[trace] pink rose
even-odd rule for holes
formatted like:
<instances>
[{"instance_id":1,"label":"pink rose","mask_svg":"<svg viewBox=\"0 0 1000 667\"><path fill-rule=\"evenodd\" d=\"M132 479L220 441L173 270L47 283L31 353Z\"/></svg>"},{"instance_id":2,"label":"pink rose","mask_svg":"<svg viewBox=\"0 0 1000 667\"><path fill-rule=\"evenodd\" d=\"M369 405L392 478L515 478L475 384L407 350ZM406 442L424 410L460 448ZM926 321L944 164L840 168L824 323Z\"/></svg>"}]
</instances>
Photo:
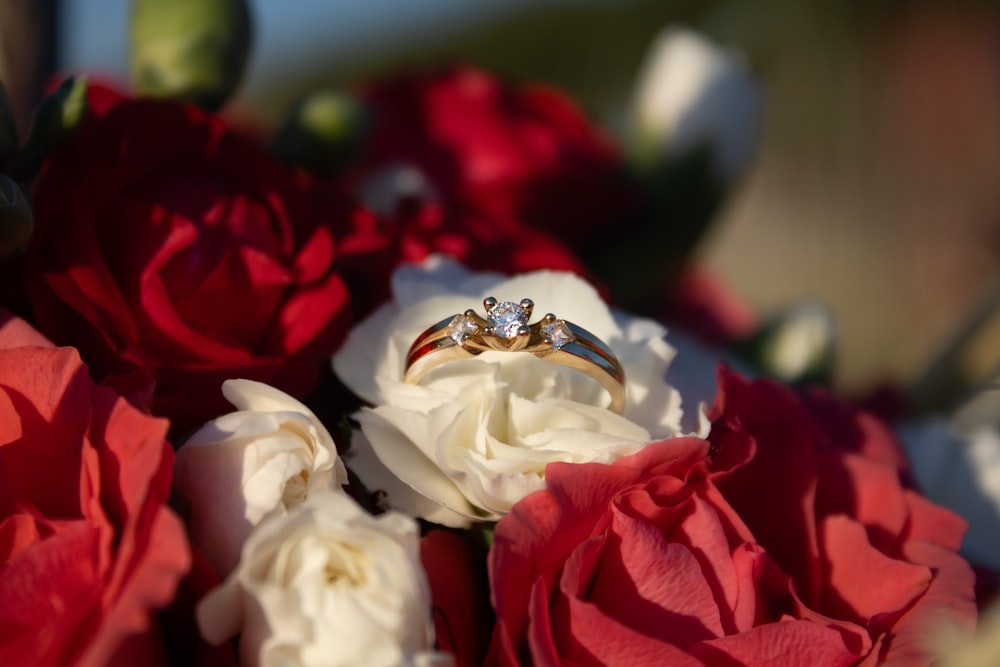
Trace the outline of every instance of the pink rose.
<instances>
[{"instance_id":1,"label":"pink rose","mask_svg":"<svg viewBox=\"0 0 1000 667\"><path fill-rule=\"evenodd\" d=\"M749 382L723 371L710 439L680 438L658 442L612 464L550 464L546 470L547 488L525 498L498 525L489 561L493 601L498 619L489 656L494 664L846 665L867 664L930 664L938 632L953 628L970 633L975 619L972 569L955 553L965 525L958 517L915 494L903 481L898 450L883 426L822 396L799 397L771 381Z\"/></svg>"},{"instance_id":2,"label":"pink rose","mask_svg":"<svg viewBox=\"0 0 1000 667\"><path fill-rule=\"evenodd\" d=\"M191 562L182 522L165 506L170 487L173 452L166 440L167 422L142 413L109 388L95 385L74 348L56 348L22 321L0 312L0 665L152 665L166 663L154 612L168 605Z\"/></svg>"}]
</instances>

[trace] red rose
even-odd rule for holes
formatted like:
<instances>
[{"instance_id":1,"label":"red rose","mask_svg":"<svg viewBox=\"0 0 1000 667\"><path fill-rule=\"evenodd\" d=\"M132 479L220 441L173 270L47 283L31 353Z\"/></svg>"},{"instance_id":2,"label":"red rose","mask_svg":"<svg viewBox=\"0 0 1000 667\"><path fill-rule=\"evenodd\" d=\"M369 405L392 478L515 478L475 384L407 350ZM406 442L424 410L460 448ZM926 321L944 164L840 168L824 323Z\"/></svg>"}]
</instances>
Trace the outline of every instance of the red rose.
<instances>
[{"instance_id":1,"label":"red rose","mask_svg":"<svg viewBox=\"0 0 1000 667\"><path fill-rule=\"evenodd\" d=\"M356 316L364 316L390 297L390 275L401 263L418 262L435 253L446 254L477 270L514 273L544 269L563 270L585 275L585 268L560 242L537 230L522 226L500 226L478 214L450 211L439 202L411 198L400 201L393 214L386 214L358 207L350 215L339 218L337 231L338 269L349 285Z\"/></svg>"},{"instance_id":2,"label":"red rose","mask_svg":"<svg viewBox=\"0 0 1000 667\"><path fill-rule=\"evenodd\" d=\"M490 658L498 664L832 665L929 664L939 631L953 625L970 633L975 617L972 571L955 552L965 525L960 519L917 495L901 481L898 452L881 426L821 397L800 398L769 380L751 384L724 372L710 442L686 437L655 443L610 465L551 463L546 470L547 489L526 497L498 524L490 562L492 594L498 618Z\"/></svg>"},{"instance_id":3,"label":"red rose","mask_svg":"<svg viewBox=\"0 0 1000 667\"><path fill-rule=\"evenodd\" d=\"M633 194L625 178L621 160L612 142L596 129L573 102L555 90L541 85L511 86L483 71L466 66L429 73L404 74L375 83L362 92L373 113L368 144L361 161L363 171L370 175L386 167L404 164L421 170L446 207L464 211L498 225L525 226L555 234L574 247L580 247L597 233L620 224L633 207Z\"/></svg>"},{"instance_id":4,"label":"red rose","mask_svg":"<svg viewBox=\"0 0 1000 667\"><path fill-rule=\"evenodd\" d=\"M489 641L490 611L488 604L488 589L482 555L465 537L447 530L433 530L421 538L421 560L427 576L431 592L437 649L453 654L456 667L472 667L481 665Z\"/></svg>"},{"instance_id":5,"label":"red rose","mask_svg":"<svg viewBox=\"0 0 1000 667\"><path fill-rule=\"evenodd\" d=\"M345 333L348 318L347 291L333 270L333 234L310 210L307 189L300 176L273 160L255 143L227 131L219 120L193 107L151 100L110 103L102 90L97 116L84 126L71 145L51 157L33 191L37 231L24 262L29 294L40 330L58 343L76 345L95 372L102 376L146 369L157 381L154 412L171 418L176 429L192 428L228 409L219 389L223 380L237 376L266 382L299 397L314 383L319 363L331 354Z\"/></svg>"},{"instance_id":6,"label":"red rose","mask_svg":"<svg viewBox=\"0 0 1000 667\"><path fill-rule=\"evenodd\" d=\"M182 523L164 506L169 493L173 455L166 438L167 421L146 416L107 387L95 386L75 349L54 347L22 322L0 313L0 665L163 665L165 656L151 612L168 604L191 561Z\"/></svg>"}]
</instances>

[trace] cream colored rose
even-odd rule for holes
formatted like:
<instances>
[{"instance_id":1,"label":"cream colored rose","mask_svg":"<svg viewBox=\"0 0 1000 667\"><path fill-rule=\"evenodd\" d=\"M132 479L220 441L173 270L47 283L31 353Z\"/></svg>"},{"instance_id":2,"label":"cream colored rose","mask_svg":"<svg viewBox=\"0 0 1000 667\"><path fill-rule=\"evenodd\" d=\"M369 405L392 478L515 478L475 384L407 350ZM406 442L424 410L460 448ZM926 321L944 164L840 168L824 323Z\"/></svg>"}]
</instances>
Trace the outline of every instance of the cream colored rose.
<instances>
[{"instance_id":1,"label":"cream colored rose","mask_svg":"<svg viewBox=\"0 0 1000 667\"><path fill-rule=\"evenodd\" d=\"M353 439L351 467L368 487L385 491L390 505L442 524L464 526L475 520L497 520L524 496L544 486L544 468L550 462L607 462L633 453L650 441L680 434L680 396L664 379L673 351L664 339L665 330L654 322L612 313L589 284L572 274L544 271L506 278L492 274L472 274L450 260L435 258L422 267L401 267L393 277L393 299L354 329L332 363L346 385L373 406L356 415L363 432ZM483 298L492 295L502 300L533 299L537 313L552 312L590 331L613 349L625 368L627 396L623 417L605 409L610 399L597 382L584 375L524 353L489 351L473 359L448 362L426 374L419 385L403 383L404 366L409 345L426 327L472 307L482 312Z\"/></svg>"},{"instance_id":2,"label":"cream colored rose","mask_svg":"<svg viewBox=\"0 0 1000 667\"><path fill-rule=\"evenodd\" d=\"M248 380L228 380L223 384L222 393L239 410L211 421L190 437L178 451L175 466L175 486L190 502L190 526L192 540L223 576L232 570L238 561L243 543L255 525L269 515L283 513L303 502L308 496L322 490L338 489L347 482L346 469L326 428L308 408L290 396L268 385Z\"/></svg>"},{"instance_id":3,"label":"cream colored rose","mask_svg":"<svg viewBox=\"0 0 1000 667\"><path fill-rule=\"evenodd\" d=\"M313 495L283 516L270 516L256 527L244 545L239 564L222 585L209 593L199 604L196 612L200 631L207 641L217 645L238 634L241 665L286 665L319 666L362 665L368 667L451 663L445 655L432 653L433 631L428 585L419 557L419 530L414 520L394 511L373 518L344 493L326 492Z\"/></svg>"}]
</instances>

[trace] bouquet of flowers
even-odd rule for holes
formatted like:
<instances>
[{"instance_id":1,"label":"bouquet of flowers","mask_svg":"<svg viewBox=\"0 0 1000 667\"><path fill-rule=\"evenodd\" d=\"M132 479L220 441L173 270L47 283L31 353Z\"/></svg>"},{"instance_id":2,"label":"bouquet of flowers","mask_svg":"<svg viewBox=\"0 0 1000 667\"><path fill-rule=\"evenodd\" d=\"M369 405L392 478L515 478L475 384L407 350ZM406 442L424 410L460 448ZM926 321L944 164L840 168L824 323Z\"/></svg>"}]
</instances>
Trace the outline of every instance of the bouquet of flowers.
<instances>
[{"instance_id":1,"label":"bouquet of flowers","mask_svg":"<svg viewBox=\"0 0 1000 667\"><path fill-rule=\"evenodd\" d=\"M954 432L910 421L909 453L885 420L821 388L831 369L828 315L805 307L763 323L690 260L697 240L753 157L761 111L760 87L737 56L680 27L662 32L641 75L627 133L618 139L594 125L569 97L545 85L514 82L467 64L399 73L305 96L274 133L248 129L220 112L237 85L249 50L249 14L240 1L137 2L132 7L132 81L129 88L69 77L42 101L27 141L19 143L6 106L0 124L0 251L0 665L400 665L927 665L972 636L980 603L999 559L991 541L996 509L964 517L921 495L966 460Z\"/></svg>"}]
</instances>

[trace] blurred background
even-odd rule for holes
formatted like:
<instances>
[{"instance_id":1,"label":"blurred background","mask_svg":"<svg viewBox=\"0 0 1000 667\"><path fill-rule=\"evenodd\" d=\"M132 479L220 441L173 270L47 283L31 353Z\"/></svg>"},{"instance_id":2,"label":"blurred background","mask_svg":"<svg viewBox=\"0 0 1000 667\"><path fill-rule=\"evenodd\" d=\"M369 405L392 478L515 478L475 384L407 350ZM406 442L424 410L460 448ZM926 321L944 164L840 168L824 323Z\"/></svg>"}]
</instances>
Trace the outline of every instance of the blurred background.
<instances>
[{"instance_id":1,"label":"blurred background","mask_svg":"<svg viewBox=\"0 0 1000 667\"><path fill-rule=\"evenodd\" d=\"M763 143L757 163L737 189L698 250L699 259L763 316L800 299L814 298L826 304L837 318L839 338L836 384L856 393L884 380L916 381L971 320L978 324L954 361L971 377L984 379L1000 365L1000 161L1000 6L994 2L761 0L757 2L686 0L297 0L252 0L256 38L249 70L235 112L272 127L297 97L318 86L343 85L388 69L447 60L468 60L520 79L544 81L565 89L612 133L620 131L639 67L652 37L667 24L682 23L702 31L716 41L742 50L767 90ZM11 92L20 127L25 128L45 73L81 72L126 81L128 0L5 0L0 7L0 74Z\"/></svg>"}]
</instances>

